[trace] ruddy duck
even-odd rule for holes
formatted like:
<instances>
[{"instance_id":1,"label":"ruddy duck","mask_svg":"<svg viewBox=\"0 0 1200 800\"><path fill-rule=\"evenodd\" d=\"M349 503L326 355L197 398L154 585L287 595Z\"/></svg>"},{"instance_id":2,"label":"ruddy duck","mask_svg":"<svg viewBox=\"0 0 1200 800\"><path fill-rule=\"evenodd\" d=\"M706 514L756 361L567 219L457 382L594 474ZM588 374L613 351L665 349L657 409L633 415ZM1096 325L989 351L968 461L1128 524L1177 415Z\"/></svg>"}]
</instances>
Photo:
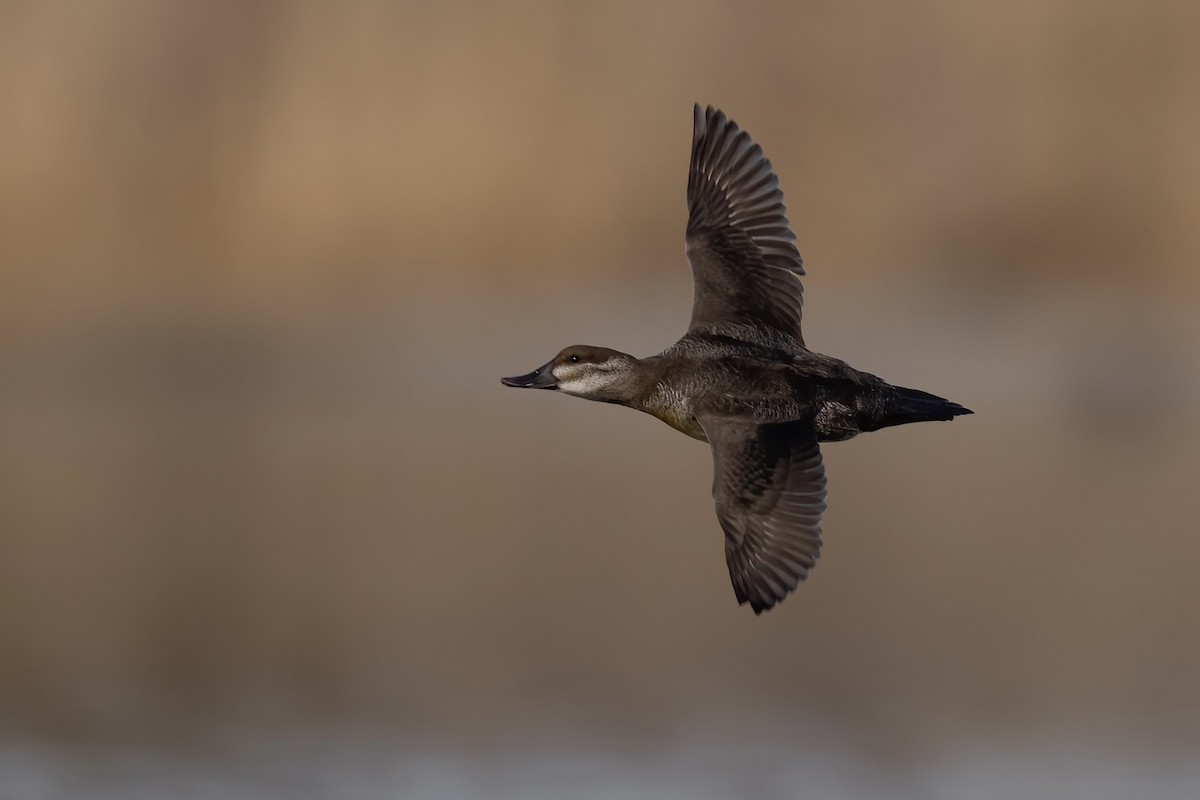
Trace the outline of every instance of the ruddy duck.
<instances>
[{"instance_id":1,"label":"ruddy duck","mask_svg":"<svg viewBox=\"0 0 1200 800\"><path fill-rule=\"evenodd\" d=\"M818 442L846 440L862 432L913 422L947 420L972 412L965 407L923 391L897 387L834 358L807 349L801 331L804 268L786 214L778 178L758 145L721 111L696 105L687 197L686 253L693 273L694 299L691 322L685 336L658 355L642 359L603 347L572 345L531 373L501 380L505 386L554 390L588 399L620 404L652 414L683 433L710 444L714 462L713 494L718 519L725 535L726 559L737 600L758 614L782 601L809 574L819 556L827 484Z\"/></svg>"}]
</instances>

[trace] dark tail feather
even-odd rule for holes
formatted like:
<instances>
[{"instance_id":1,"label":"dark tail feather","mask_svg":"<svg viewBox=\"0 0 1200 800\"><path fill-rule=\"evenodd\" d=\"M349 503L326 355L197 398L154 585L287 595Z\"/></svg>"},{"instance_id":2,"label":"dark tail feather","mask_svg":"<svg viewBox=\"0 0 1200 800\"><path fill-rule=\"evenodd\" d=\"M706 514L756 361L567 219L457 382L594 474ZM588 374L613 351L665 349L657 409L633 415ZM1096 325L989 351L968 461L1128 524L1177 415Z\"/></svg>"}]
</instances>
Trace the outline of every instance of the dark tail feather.
<instances>
[{"instance_id":1,"label":"dark tail feather","mask_svg":"<svg viewBox=\"0 0 1200 800\"><path fill-rule=\"evenodd\" d=\"M962 405L923 391L899 387L892 387L895 395L888 404L884 413L876 422L880 428L916 422L931 421L948 421L957 416L974 413Z\"/></svg>"}]
</instances>

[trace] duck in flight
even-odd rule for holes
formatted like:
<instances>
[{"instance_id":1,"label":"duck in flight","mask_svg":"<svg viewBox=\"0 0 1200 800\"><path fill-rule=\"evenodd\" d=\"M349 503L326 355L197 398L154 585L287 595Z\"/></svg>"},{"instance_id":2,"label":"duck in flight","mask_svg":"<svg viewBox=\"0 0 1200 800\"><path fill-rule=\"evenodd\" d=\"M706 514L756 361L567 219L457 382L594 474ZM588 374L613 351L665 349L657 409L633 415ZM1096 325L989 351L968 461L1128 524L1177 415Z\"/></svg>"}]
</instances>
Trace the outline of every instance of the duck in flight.
<instances>
[{"instance_id":1,"label":"duck in flight","mask_svg":"<svg viewBox=\"0 0 1200 800\"><path fill-rule=\"evenodd\" d=\"M505 386L553 390L593 400L624 405L653 415L679 431L710 444L714 463L713 498L724 535L726 559L736 598L759 614L780 602L804 580L818 559L827 486L819 443L845 440L863 432L920 421L946 421L972 412L961 405L922 391L899 387L806 347L801 330L804 268L787 217L778 178L759 146L721 111L696 105L687 195L686 253L693 273L694 299L691 321L684 336L660 354L641 359L609 348L579 345L567 347L546 364L525 375L501 379Z\"/></svg>"}]
</instances>

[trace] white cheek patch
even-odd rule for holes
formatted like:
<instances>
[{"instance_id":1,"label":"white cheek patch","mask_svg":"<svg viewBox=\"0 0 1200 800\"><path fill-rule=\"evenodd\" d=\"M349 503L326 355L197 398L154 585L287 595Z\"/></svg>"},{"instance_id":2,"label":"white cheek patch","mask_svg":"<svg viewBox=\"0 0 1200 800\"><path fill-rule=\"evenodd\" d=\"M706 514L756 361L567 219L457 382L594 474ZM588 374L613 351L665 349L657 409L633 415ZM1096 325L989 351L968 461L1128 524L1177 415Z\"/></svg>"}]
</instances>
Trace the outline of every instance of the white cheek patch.
<instances>
[{"instance_id":1,"label":"white cheek patch","mask_svg":"<svg viewBox=\"0 0 1200 800\"><path fill-rule=\"evenodd\" d=\"M608 382L608 376L602 371L589 371L582 374L573 376L563 379L558 379L557 388L564 393L572 395L588 396L602 390Z\"/></svg>"}]
</instances>

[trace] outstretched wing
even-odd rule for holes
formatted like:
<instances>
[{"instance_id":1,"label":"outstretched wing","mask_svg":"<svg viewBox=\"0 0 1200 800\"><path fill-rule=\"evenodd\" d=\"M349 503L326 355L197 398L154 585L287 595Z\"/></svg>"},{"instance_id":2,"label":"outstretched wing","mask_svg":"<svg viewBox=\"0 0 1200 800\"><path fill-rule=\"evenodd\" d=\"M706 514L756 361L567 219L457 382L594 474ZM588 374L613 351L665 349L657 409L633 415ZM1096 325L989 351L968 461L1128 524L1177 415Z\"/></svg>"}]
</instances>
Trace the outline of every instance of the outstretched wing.
<instances>
[{"instance_id":1,"label":"outstretched wing","mask_svg":"<svg viewBox=\"0 0 1200 800\"><path fill-rule=\"evenodd\" d=\"M726 559L738 603L749 603L756 614L773 607L797 587L817 561L821 547L821 519L825 510L826 482L821 454L811 420L772 424L764 424L708 418L700 420L711 445L714 459L713 492L717 515L725 534Z\"/></svg>"},{"instance_id":2,"label":"outstretched wing","mask_svg":"<svg viewBox=\"0 0 1200 800\"><path fill-rule=\"evenodd\" d=\"M803 345L801 327L803 288L799 277L805 273L788 221L778 178L757 144L720 111L696 105L688 187L689 217L686 232L686 249L694 280L694 306L689 332L713 331L735 336L748 326L769 329L772 334L783 334Z\"/></svg>"}]
</instances>

